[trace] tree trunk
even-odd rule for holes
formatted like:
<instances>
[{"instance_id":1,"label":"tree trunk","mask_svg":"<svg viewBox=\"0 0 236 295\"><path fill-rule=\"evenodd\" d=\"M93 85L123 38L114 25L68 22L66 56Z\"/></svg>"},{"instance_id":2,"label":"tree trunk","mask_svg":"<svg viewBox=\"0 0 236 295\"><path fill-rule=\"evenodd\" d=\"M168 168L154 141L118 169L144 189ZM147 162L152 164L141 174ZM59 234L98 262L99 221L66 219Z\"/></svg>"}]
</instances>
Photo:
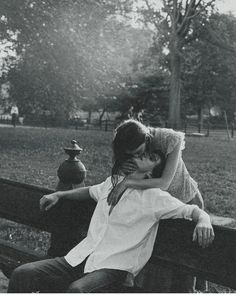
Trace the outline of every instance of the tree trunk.
<instances>
[{"instance_id":1,"label":"tree trunk","mask_svg":"<svg viewBox=\"0 0 236 295\"><path fill-rule=\"evenodd\" d=\"M198 132L201 133L203 128L203 110L201 104L198 106L197 115L198 113Z\"/></svg>"},{"instance_id":2,"label":"tree trunk","mask_svg":"<svg viewBox=\"0 0 236 295\"><path fill-rule=\"evenodd\" d=\"M92 112L90 109L88 112L88 123L91 124L91 120Z\"/></svg>"},{"instance_id":3,"label":"tree trunk","mask_svg":"<svg viewBox=\"0 0 236 295\"><path fill-rule=\"evenodd\" d=\"M181 101L180 93L181 85L181 61L180 52L178 44L178 40L177 40L173 42L173 44L170 49L171 61L171 78L170 87L169 106L169 110L168 125L169 127L177 129L181 127L180 105Z\"/></svg>"}]
</instances>

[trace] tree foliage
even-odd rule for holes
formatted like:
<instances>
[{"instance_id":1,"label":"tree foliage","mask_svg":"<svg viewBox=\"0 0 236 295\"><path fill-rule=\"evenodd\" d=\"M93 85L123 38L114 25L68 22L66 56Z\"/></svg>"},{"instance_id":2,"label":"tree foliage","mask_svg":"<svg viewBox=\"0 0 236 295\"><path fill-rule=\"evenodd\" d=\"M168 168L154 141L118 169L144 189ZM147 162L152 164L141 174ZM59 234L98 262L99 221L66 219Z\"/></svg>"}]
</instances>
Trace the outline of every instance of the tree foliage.
<instances>
[{"instance_id":1,"label":"tree foliage","mask_svg":"<svg viewBox=\"0 0 236 295\"><path fill-rule=\"evenodd\" d=\"M234 82L236 78L236 55L235 57L236 49L236 20L233 16L215 13L211 16L202 29L197 39L185 48L185 66L183 71L183 75L185 98L185 102L192 106L200 115L203 108L207 107L209 109L213 106L218 106L223 110L227 111L230 120L233 120L233 114L236 109L236 99L235 95L236 91L236 87Z\"/></svg>"},{"instance_id":2,"label":"tree foliage","mask_svg":"<svg viewBox=\"0 0 236 295\"><path fill-rule=\"evenodd\" d=\"M19 59L17 66L12 68L7 76L11 83L11 97L20 105L22 112L27 113L43 109L48 109L55 113L65 117L71 109L88 104L87 99L92 100L88 103L94 107L99 105L99 97L105 97L116 91L123 78L130 69L129 61L134 53L134 47L138 47L135 29L131 29L116 19L116 13L122 9L129 9L122 1L100 1L92 0L88 1L62 0L40 1L31 0L15 1L2 0L0 6L1 11L4 16L4 25L0 36L10 40L10 35L14 35L15 39L10 41L16 48Z\"/></svg>"},{"instance_id":3,"label":"tree foliage","mask_svg":"<svg viewBox=\"0 0 236 295\"><path fill-rule=\"evenodd\" d=\"M169 109L169 125L173 127L180 127L181 121L180 111L181 109L181 72L184 59L183 54L183 48L187 43L196 38L197 33L194 29L193 22L194 19L200 16L207 18L209 13L209 8L213 5L214 0L209 1L199 0L163 0L163 5L162 9L156 7L156 3L149 0L144 0L146 7L141 10L142 13L146 22L152 22L157 33L157 39L162 41L163 46L169 51L169 68L171 73L170 80Z\"/></svg>"},{"instance_id":4,"label":"tree foliage","mask_svg":"<svg viewBox=\"0 0 236 295\"><path fill-rule=\"evenodd\" d=\"M1 83L10 82L10 98L18 103L22 114L39 114L47 109L56 117L65 119L71 111L81 108L88 111L100 110L101 117L105 111L118 110L125 113L132 104L136 111L145 108L147 113L160 114L166 118L173 128L180 125L180 110L184 114L190 110L196 111L200 114L203 108L218 105L233 116L235 100L235 45L236 39L235 18L231 15L222 15L214 12L213 7L214 1L195 0L163 0L161 7L151 0L143 0L143 6L137 6L136 14L146 26L133 27L129 22L136 0L40 0L1 0L0 5L0 42L7 52L2 68Z\"/></svg>"}]
</instances>

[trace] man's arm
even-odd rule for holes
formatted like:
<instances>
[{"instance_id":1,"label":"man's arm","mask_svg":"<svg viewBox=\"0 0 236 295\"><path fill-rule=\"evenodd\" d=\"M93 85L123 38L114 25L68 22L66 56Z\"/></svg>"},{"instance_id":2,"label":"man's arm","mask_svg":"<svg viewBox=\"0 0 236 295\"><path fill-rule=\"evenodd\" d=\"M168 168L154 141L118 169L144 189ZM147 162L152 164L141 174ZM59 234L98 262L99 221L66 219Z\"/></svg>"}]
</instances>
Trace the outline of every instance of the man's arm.
<instances>
[{"instance_id":1,"label":"man's arm","mask_svg":"<svg viewBox=\"0 0 236 295\"><path fill-rule=\"evenodd\" d=\"M155 198L153 196L152 200L154 200L153 207L156 212L155 213L158 220L162 219L177 218L181 218L190 219L197 223L193 233L193 241L197 241L199 245L204 248L208 246L212 242L214 238L214 231L211 223L210 216L196 205L191 205L185 204L172 196L166 192L162 191L158 191L160 192L156 194L154 189L152 190L146 190L149 194L151 193L156 195Z\"/></svg>"},{"instance_id":2,"label":"man's arm","mask_svg":"<svg viewBox=\"0 0 236 295\"><path fill-rule=\"evenodd\" d=\"M204 248L208 246L214 239L214 231L211 222L210 217L206 212L201 209L197 207L196 206L192 212L192 220L196 222L197 224L194 230L193 235L193 241L198 241L199 245L203 247Z\"/></svg>"},{"instance_id":3,"label":"man's arm","mask_svg":"<svg viewBox=\"0 0 236 295\"><path fill-rule=\"evenodd\" d=\"M45 211L49 210L52 207L61 199L65 199L81 201L86 200L91 198L89 191L89 187L85 187L81 188L78 188L70 190L64 191L57 191L53 193L48 195L44 195L40 200L40 210Z\"/></svg>"}]
</instances>

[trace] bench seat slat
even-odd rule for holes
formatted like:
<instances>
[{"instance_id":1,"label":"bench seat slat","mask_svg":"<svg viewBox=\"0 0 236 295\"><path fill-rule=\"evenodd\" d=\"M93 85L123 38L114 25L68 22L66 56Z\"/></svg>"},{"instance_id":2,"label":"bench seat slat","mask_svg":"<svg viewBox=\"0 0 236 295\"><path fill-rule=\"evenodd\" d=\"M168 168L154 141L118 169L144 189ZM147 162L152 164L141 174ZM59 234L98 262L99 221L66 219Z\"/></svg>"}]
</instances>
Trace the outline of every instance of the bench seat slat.
<instances>
[{"instance_id":1,"label":"bench seat slat","mask_svg":"<svg viewBox=\"0 0 236 295\"><path fill-rule=\"evenodd\" d=\"M20 265L28 262L41 260L50 257L48 256L31 250L27 248L16 245L11 242L0 239L0 267L3 271L5 275L9 277L9 276L13 269Z\"/></svg>"}]
</instances>

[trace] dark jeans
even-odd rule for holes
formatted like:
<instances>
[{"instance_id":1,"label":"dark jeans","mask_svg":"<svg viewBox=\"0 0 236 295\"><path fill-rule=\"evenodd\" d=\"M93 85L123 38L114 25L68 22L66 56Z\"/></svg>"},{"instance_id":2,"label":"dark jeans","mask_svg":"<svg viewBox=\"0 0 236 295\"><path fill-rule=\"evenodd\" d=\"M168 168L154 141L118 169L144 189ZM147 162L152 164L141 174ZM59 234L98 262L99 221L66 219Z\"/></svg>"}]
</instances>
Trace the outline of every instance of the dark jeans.
<instances>
[{"instance_id":1,"label":"dark jeans","mask_svg":"<svg viewBox=\"0 0 236 295\"><path fill-rule=\"evenodd\" d=\"M83 273L84 263L74 267L70 266L63 257L59 258L54 258L25 264L16 268L13 272L9 284L8 293L29 293L33 292L52 293L79 293L102 292L111 285L119 283L120 284L125 281L127 273L126 271L111 269L101 269L85 274Z\"/></svg>"}]
</instances>

